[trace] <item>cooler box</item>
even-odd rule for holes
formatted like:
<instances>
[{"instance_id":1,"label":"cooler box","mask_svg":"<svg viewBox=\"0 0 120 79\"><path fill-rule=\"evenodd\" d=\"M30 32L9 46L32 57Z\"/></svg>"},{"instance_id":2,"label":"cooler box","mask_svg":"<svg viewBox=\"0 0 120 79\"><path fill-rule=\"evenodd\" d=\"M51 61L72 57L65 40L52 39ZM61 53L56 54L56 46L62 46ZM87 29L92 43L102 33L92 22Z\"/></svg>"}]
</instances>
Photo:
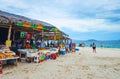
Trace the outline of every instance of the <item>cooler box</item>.
<instances>
[{"instance_id":1,"label":"cooler box","mask_svg":"<svg viewBox=\"0 0 120 79\"><path fill-rule=\"evenodd\" d=\"M76 51L80 51L80 48L78 47L75 48Z\"/></svg>"},{"instance_id":2,"label":"cooler box","mask_svg":"<svg viewBox=\"0 0 120 79\"><path fill-rule=\"evenodd\" d=\"M77 49L76 47L76 51L79 51L78 47Z\"/></svg>"}]
</instances>

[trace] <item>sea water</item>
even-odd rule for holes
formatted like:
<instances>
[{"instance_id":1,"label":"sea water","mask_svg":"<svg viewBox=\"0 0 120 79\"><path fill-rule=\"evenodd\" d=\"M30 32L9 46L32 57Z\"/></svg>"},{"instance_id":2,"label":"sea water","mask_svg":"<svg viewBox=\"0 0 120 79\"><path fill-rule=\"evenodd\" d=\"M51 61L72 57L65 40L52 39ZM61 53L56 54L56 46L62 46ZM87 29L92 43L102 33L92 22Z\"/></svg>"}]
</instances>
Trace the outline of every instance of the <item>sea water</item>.
<instances>
[{"instance_id":1,"label":"sea water","mask_svg":"<svg viewBox=\"0 0 120 79\"><path fill-rule=\"evenodd\" d=\"M113 41L80 41L76 40L78 41L72 41L75 42L78 47L80 43L84 43L85 45L85 47L90 47L90 43L91 44L94 42L95 43L97 47L101 47L101 43L103 47L104 48L120 48L120 40L116 41L117 40Z\"/></svg>"}]
</instances>

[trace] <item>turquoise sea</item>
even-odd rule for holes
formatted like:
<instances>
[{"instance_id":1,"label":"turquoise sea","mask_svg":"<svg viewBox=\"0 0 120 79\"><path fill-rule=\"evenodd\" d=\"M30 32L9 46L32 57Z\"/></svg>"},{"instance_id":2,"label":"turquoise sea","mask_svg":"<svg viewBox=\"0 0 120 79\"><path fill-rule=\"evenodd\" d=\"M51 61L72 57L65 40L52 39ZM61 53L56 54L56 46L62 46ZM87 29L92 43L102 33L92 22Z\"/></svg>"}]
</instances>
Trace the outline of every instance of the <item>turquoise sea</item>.
<instances>
[{"instance_id":1,"label":"turquoise sea","mask_svg":"<svg viewBox=\"0 0 120 79\"><path fill-rule=\"evenodd\" d=\"M75 42L78 47L79 45L79 44L84 42L85 46L86 47L90 47L90 43L91 44L94 42L98 48L99 46L100 48L101 43L102 44L104 48L120 48L120 40L116 40L108 41L85 41L73 40L73 42Z\"/></svg>"}]
</instances>

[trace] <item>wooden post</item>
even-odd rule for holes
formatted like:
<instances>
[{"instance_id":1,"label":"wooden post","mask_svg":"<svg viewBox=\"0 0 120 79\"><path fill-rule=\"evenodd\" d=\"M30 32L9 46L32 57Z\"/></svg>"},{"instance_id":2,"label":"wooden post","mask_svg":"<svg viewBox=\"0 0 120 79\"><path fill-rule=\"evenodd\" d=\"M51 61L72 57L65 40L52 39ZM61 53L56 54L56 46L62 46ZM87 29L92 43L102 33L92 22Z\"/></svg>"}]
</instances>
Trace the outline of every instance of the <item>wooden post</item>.
<instances>
[{"instance_id":1,"label":"wooden post","mask_svg":"<svg viewBox=\"0 0 120 79\"><path fill-rule=\"evenodd\" d=\"M13 31L13 42L15 39L15 35L16 31L14 29Z\"/></svg>"},{"instance_id":2,"label":"wooden post","mask_svg":"<svg viewBox=\"0 0 120 79\"><path fill-rule=\"evenodd\" d=\"M8 40L10 40L11 35L12 25L10 21L10 26L8 32Z\"/></svg>"},{"instance_id":3,"label":"wooden post","mask_svg":"<svg viewBox=\"0 0 120 79\"><path fill-rule=\"evenodd\" d=\"M43 41L44 34L44 30L42 30L42 39Z\"/></svg>"},{"instance_id":4,"label":"wooden post","mask_svg":"<svg viewBox=\"0 0 120 79\"><path fill-rule=\"evenodd\" d=\"M54 32L54 42L55 44L56 36L56 32Z\"/></svg>"}]
</instances>

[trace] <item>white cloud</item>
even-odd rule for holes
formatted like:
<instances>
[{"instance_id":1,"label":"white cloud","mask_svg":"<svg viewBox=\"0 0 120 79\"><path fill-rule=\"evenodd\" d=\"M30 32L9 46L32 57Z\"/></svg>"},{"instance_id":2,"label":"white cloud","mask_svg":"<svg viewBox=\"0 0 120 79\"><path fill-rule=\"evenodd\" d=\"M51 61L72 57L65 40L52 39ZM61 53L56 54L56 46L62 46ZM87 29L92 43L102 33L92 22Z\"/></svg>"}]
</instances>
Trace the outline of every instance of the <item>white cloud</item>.
<instances>
[{"instance_id":1,"label":"white cloud","mask_svg":"<svg viewBox=\"0 0 120 79\"><path fill-rule=\"evenodd\" d=\"M58 19L50 20L51 19L47 20L52 23L53 24L54 24L60 28L61 29L67 28L70 29L70 30L76 32L74 31L79 32L83 32L98 31L113 31L111 32L116 31L120 31L120 29L119 25L115 24L109 24L103 19L80 19L82 20L78 19Z\"/></svg>"},{"instance_id":2,"label":"white cloud","mask_svg":"<svg viewBox=\"0 0 120 79\"><path fill-rule=\"evenodd\" d=\"M104 18L112 16L116 16L114 17L120 16L119 14L114 14L111 12L107 12L109 11L117 8L120 7L120 5L118 5L120 2L119 0L43 0L29 0L31 1L25 0L0 0L1 6L0 4L0 8L3 10L10 11L12 12L14 10L9 8L10 6L20 9L22 9L21 13L15 11L14 13L21 14L24 16L31 17L29 18L37 19L48 22L56 26L61 29L62 29L66 28L71 30L72 31L76 32L76 31L81 32L98 31L102 31L100 30L107 31L120 31L120 29L119 25L111 23L106 22L106 20ZM87 18L87 14L86 14L84 19L80 17L82 15L79 11L88 13L91 12L95 14L96 16L95 18L94 18L90 16L90 18ZM75 15L79 15L80 16L78 17L76 18L78 19L71 17ZM78 11L78 13L74 13L74 11ZM103 19L99 19L99 18L103 17L101 18ZM98 18L97 20L96 17Z\"/></svg>"},{"instance_id":3,"label":"white cloud","mask_svg":"<svg viewBox=\"0 0 120 79\"><path fill-rule=\"evenodd\" d=\"M15 7L19 9L19 8L23 8L23 9L27 8L29 4L26 4L25 0L19 0L21 1L15 0L0 0L0 6L2 9L6 9L10 7L11 6Z\"/></svg>"}]
</instances>

